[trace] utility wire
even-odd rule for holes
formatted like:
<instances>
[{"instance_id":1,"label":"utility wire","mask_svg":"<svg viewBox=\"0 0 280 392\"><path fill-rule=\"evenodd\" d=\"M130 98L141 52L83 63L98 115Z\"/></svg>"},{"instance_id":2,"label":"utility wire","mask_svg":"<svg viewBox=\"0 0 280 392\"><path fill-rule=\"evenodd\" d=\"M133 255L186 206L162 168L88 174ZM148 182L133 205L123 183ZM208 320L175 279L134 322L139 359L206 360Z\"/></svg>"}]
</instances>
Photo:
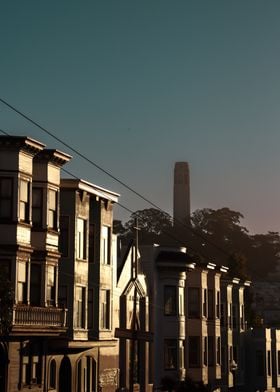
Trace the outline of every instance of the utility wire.
<instances>
[{"instance_id":1,"label":"utility wire","mask_svg":"<svg viewBox=\"0 0 280 392\"><path fill-rule=\"evenodd\" d=\"M0 101L9 108L28 121L37 127L50 136L73 152L80 157L104 173L127 189L134 194L161 212L166 213L163 209L143 195L138 192L107 170L106 170L96 163L90 159L84 154L63 140L31 118L0 97ZM181 221L173 218L173 222L181 224L180 225L212 246L228 257L231 255L228 252L192 228Z\"/></svg>"},{"instance_id":2,"label":"utility wire","mask_svg":"<svg viewBox=\"0 0 280 392\"><path fill-rule=\"evenodd\" d=\"M173 240L182 246L183 242L183 241L174 236L173 234L166 230L162 230L161 232L165 235ZM138 211L134 211L122 204L118 202L117 204L122 208L131 214L139 215L140 214L136 212ZM61 168L61 172L62 171L74 178L78 180L80 180L80 177L79 177L68 170L64 168ZM0 128L0 132L7 136L12 136L9 134L5 131L1 129ZM196 253L198 253L198 251L188 245L187 248L195 252ZM201 256L203 256L206 260L207 258L207 256L200 251ZM103 193L104 198L106 198L106 195L100 189L99 191L102 195ZM141 216L139 216L137 217L141 219Z\"/></svg>"}]
</instances>

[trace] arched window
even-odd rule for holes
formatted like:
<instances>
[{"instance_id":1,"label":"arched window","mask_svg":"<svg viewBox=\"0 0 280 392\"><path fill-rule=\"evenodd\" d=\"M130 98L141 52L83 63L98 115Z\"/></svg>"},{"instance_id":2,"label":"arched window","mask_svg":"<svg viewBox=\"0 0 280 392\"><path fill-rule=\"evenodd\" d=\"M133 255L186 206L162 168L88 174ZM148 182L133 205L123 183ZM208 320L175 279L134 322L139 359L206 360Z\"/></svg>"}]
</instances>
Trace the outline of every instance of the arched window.
<instances>
[{"instance_id":1,"label":"arched window","mask_svg":"<svg viewBox=\"0 0 280 392\"><path fill-rule=\"evenodd\" d=\"M53 359L50 363L49 381L49 386L51 389L55 389L56 387L56 361Z\"/></svg>"},{"instance_id":2,"label":"arched window","mask_svg":"<svg viewBox=\"0 0 280 392\"><path fill-rule=\"evenodd\" d=\"M77 391L81 391L82 389L82 362L80 359L77 365Z\"/></svg>"}]
</instances>

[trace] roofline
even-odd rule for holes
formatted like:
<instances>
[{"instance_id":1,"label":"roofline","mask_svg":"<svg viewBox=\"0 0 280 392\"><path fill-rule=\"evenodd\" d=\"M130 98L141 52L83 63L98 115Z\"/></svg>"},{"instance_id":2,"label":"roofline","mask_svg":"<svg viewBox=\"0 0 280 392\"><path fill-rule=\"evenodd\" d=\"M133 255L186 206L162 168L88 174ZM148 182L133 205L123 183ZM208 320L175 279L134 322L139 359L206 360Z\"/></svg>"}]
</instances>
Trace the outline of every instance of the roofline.
<instances>
[{"instance_id":1,"label":"roofline","mask_svg":"<svg viewBox=\"0 0 280 392\"><path fill-rule=\"evenodd\" d=\"M61 180L60 187L66 189L79 189L85 191L86 191L91 194L104 198L117 203L119 198L120 194L113 192L109 190L96 185L82 179L72 179L62 178Z\"/></svg>"},{"instance_id":2,"label":"roofline","mask_svg":"<svg viewBox=\"0 0 280 392\"><path fill-rule=\"evenodd\" d=\"M33 155L37 154L39 152L44 149L46 145L30 137L26 136L17 136L13 135L13 136L0 135L0 146L7 146L16 147L20 149L26 149L33 153Z\"/></svg>"},{"instance_id":3,"label":"roofline","mask_svg":"<svg viewBox=\"0 0 280 392\"><path fill-rule=\"evenodd\" d=\"M38 153L35 157L35 160L44 160L44 159L55 164L55 165L62 166L68 162L72 159L72 156L57 149L44 149Z\"/></svg>"}]
</instances>

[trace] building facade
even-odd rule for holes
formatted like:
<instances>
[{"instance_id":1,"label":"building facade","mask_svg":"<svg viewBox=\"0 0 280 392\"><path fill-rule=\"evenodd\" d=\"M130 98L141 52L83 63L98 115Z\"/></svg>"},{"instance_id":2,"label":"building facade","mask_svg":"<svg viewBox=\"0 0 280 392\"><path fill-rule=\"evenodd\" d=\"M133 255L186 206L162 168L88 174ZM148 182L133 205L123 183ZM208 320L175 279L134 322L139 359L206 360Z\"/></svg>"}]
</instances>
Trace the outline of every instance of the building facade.
<instances>
[{"instance_id":1,"label":"building facade","mask_svg":"<svg viewBox=\"0 0 280 392\"><path fill-rule=\"evenodd\" d=\"M71 157L57 150L46 150L43 144L27 137L3 137L0 140L0 259L2 277L10 281L13 294L13 312L8 339L2 339L0 352L1 358L1 390L10 392L33 389L34 391L46 389L48 384L47 375L48 360L47 358L48 340L57 338L66 332L66 309L58 307L58 273L60 254L58 250L59 208L60 169Z\"/></svg>"},{"instance_id":2,"label":"building facade","mask_svg":"<svg viewBox=\"0 0 280 392\"><path fill-rule=\"evenodd\" d=\"M10 282L10 291L13 295L12 318L9 332L1 336L0 349L0 390L4 392L26 391L31 389L35 391L79 392L114 391L119 388L119 341L115 336L115 330L119 325L118 314L115 310L119 301L116 292L117 275L116 242L112 233L113 205L119 199L117 194L82 180L60 179L60 168L72 158L61 151L46 149L43 144L27 137L0 136L0 279Z\"/></svg>"}]
</instances>

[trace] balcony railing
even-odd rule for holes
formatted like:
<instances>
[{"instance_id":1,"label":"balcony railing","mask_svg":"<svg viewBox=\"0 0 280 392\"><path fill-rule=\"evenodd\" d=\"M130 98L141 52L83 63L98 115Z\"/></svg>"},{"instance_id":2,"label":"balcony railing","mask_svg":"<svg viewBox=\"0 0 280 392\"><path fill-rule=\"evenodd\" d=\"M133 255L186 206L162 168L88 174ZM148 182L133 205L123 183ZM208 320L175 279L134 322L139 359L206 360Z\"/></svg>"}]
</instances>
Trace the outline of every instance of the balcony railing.
<instances>
[{"instance_id":1,"label":"balcony railing","mask_svg":"<svg viewBox=\"0 0 280 392\"><path fill-rule=\"evenodd\" d=\"M52 327L66 327L66 319L67 309L49 307L37 307L25 305L18 305L13 307L13 326L23 326Z\"/></svg>"}]
</instances>

